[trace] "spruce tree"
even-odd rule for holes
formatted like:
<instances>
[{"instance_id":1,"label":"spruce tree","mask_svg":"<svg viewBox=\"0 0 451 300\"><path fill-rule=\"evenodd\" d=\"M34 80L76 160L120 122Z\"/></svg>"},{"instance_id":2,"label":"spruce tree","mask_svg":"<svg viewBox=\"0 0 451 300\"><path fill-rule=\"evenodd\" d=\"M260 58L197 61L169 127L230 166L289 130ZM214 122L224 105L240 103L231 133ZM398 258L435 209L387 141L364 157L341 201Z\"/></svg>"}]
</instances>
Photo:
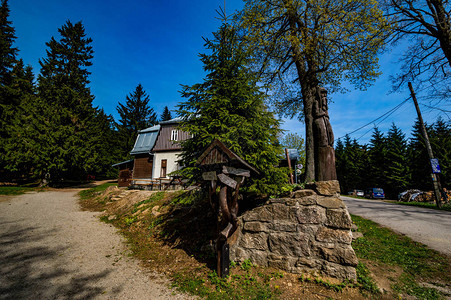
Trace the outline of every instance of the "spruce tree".
<instances>
[{"instance_id":1,"label":"spruce tree","mask_svg":"<svg viewBox=\"0 0 451 300\"><path fill-rule=\"evenodd\" d=\"M407 142L405 138L405 134L393 123L388 133L386 141L386 180L386 184L384 188L387 197L391 199L397 199L398 193L404 191L408 186L410 182L407 155Z\"/></svg>"},{"instance_id":2,"label":"spruce tree","mask_svg":"<svg viewBox=\"0 0 451 300\"><path fill-rule=\"evenodd\" d=\"M433 150L434 156L439 159L439 163L441 168L440 178L442 187L449 187L451 183L450 178L451 174L449 169L451 166L451 130L449 122L445 122L441 117L433 124L433 130L430 137L431 146Z\"/></svg>"},{"instance_id":3,"label":"spruce tree","mask_svg":"<svg viewBox=\"0 0 451 300\"><path fill-rule=\"evenodd\" d=\"M413 188L423 190L432 190L432 184L430 175L431 173L431 167L429 157L427 151L425 142L421 132L421 128L418 118L413 126L412 135L408 149L409 153L409 167L411 174L411 183L410 188ZM426 130L429 136L432 132L432 127L425 124Z\"/></svg>"},{"instance_id":4,"label":"spruce tree","mask_svg":"<svg viewBox=\"0 0 451 300\"><path fill-rule=\"evenodd\" d=\"M126 96L125 105L119 102L117 108L120 117L119 121L116 125L121 142L120 146L122 158L129 157L129 153L132 149L138 134L138 131L157 124L157 116L153 109L149 105L150 98L149 97L141 84L138 85L133 92Z\"/></svg>"},{"instance_id":5,"label":"spruce tree","mask_svg":"<svg viewBox=\"0 0 451 300\"><path fill-rule=\"evenodd\" d=\"M95 135L104 133L100 132L92 132L92 128L95 123L97 111L92 105L94 97L90 91L88 78L90 74L88 67L92 66L93 50L91 45L92 39L87 37L83 26L81 22L73 24L68 20L58 31L60 35L59 39L53 38L46 44L48 48L46 57L40 60L41 72L38 78L38 94L39 98L36 104L36 112L41 115L40 129L41 135L36 137L41 148L39 151L41 156L37 165L37 175L42 178L50 176L51 180L55 181L65 178L71 178L80 179L97 169L95 164L90 163L94 155L88 141Z\"/></svg>"},{"instance_id":6,"label":"spruce tree","mask_svg":"<svg viewBox=\"0 0 451 300\"><path fill-rule=\"evenodd\" d=\"M11 79L11 72L16 62L16 58L18 50L17 48L13 47L16 38L15 34L15 30L12 26L12 22L9 20L10 10L8 4L8 0L2 0L0 8L0 85L1 87L10 85ZM2 98L1 101L6 100Z\"/></svg>"},{"instance_id":7,"label":"spruce tree","mask_svg":"<svg viewBox=\"0 0 451 300\"><path fill-rule=\"evenodd\" d=\"M15 31L11 24L9 17L10 12L7 0L2 0L0 8L0 181L3 177L7 177L5 170L6 164L5 157L6 151L5 147L10 137L7 126L14 118L14 109L17 104L16 102L17 98L13 94L14 90L12 86L13 77L12 73L16 62L17 48L13 47L16 38L15 35Z\"/></svg>"},{"instance_id":8,"label":"spruce tree","mask_svg":"<svg viewBox=\"0 0 451 300\"><path fill-rule=\"evenodd\" d=\"M184 120L179 127L183 130L192 133L194 137L182 143L181 164L187 166L184 173L195 177L199 174L193 164L202 152L217 138L238 155L257 168L261 173L260 177L254 176L247 184L248 189L264 193L273 193L279 190L282 184L287 181L287 175L281 170L275 168L282 153L277 138L280 131L278 122L264 104L265 96L260 89L257 75L248 68L249 61L248 56L234 26L224 23L214 35L213 40L205 39L205 46L212 54L200 54L207 75L203 82L189 86L183 86L182 95L187 100L178 105L178 113Z\"/></svg>"},{"instance_id":9,"label":"spruce tree","mask_svg":"<svg viewBox=\"0 0 451 300\"><path fill-rule=\"evenodd\" d=\"M377 187L384 188L386 181L386 154L387 150L386 145L386 139L381 131L375 126L369 146L369 160L368 171L370 175L370 179L368 183L368 187Z\"/></svg>"},{"instance_id":10,"label":"spruce tree","mask_svg":"<svg viewBox=\"0 0 451 300\"><path fill-rule=\"evenodd\" d=\"M165 106L163 112L160 117L160 121L167 121L172 119L171 113L168 108L169 107Z\"/></svg>"}]
</instances>

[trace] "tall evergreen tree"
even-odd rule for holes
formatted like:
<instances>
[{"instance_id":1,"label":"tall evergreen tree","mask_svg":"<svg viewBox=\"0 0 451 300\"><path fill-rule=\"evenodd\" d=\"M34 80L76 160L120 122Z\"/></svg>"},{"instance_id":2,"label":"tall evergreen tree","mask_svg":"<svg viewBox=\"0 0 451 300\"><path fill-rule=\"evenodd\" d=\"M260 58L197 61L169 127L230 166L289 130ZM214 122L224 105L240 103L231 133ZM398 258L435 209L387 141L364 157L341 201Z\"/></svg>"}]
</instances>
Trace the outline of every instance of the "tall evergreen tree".
<instances>
[{"instance_id":1,"label":"tall evergreen tree","mask_svg":"<svg viewBox=\"0 0 451 300\"><path fill-rule=\"evenodd\" d=\"M168 108L166 105L163 111L163 112L160 117L160 121L167 121L172 119L171 113Z\"/></svg>"},{"instance_id":2,"label":"tall evergreen tree","mask_svg":"<svg viewBox=\"0 0 451 300\"><path fill-rule=\"evenodd\" d=\"M405 138L405 134L393 123L388 133L386 141L386 185L383 187L388 198L392 199L396 199L398 193L406 189L410 182L410 175L408 167L407 150L407 142Z\"/></svg>"},{"instance_id":3,"label":"tall evergreen tree","mask_svg":"<svg viewBox=\"0 0 451 300\"><path fill-rule=\"evenodd\" d=\"M371 175L370 179L368 183L368 187L379 187L384 188L386 181L386 155L387 151L386 144L386 139L381 131L375 126L369 146L369 160L368 171Z\"/></svg>"},{"instance_id":4,"label":"tall evergreen tree","mask_svg":"<svg viewBox=\"0 0 451 300\"><path fill-rule=\"evenodd\" d=\"M225 23L214 34L214 40L206 39L205 47L210 50L212 54L201 54L201 60L207 73L203 83L183 87L182 96L187 99L178 106L178 113L184 120L181 124L181 129L193 134L193 138L185 141L182 145L181 163L186 166L185 172L192 176L198 175L194 163L202 152L214 139L218 139L225 144L234 152L256 167L261 172L261 176L252 178L248 185L249 189L266 193L272 193L280 189L281 184L287 181L287 175L281 170L275 168L282 153L277 138L280 131L278 122L264 104L265 95L260 90L257 75L248 68L249 59L235 27Z\"/></svg>"},{"instance_id":5,"label":"tall evergreen tree","mask_svg":"<svg viewBox=\"0 0 451 300\"><path fill-rule=\"evenodd\" d=\"M433 130L430 137L431 146L433 150L434 156L439 159L439 163L441 168L440 178L442 187L447 187L449 189L451 177L450 179L451 174L449 169L451 166L451 131L450 124L446 122L440 117L433 125Z\"/></svg>"},{"instance_id":6,"label":"tall evergreen tree","mask_svg":"<svg viewBox=\"0 0 451 300\"><path fill-rule=\"evenodd\" d=\"M36 171L41 178L50 176L51 180L57 180L70 177L79 179L96 170L98 165L92 162L93 157L96 157L90 142L95 136L104 134L104 132L94 132L98 111L92 106L93 96L88 85L90 73L87 68L92 65L93 51L91 44L92 39L87 37L83 26L81 22L73 24L68 20L58 31L61 37L57 41L54 37L46 44L48 48L46 57L40 60L41 72L38 78L38 94L39 98L36 104L36 113L40 115L41 121L36 131L37 144L41 147L37 152L38 160L36 164Z\"/></svg>"},{"instance_id":7,"label":"tall evergreen tree","mask_svg":"<svg viewBox=\"0 0 451 300\"><path fill-rule=\"evenodd\" d=\"M430 175L431 173L431 167L427 151L425 142L421 132L420 122L416 119L412 132L412 137L408 148L409 154L409 166L411 174L411 188L423 190L432 190L432 184ZM428 137L432 132L432 127L425 124Z\"/></svg>"},{"instance_id":8,"label":"tall evergreen tree","mask_svg":"<svg viewBox=\"0 0 451 300\"><path fill-rule=\"evenodd\" d=\"M15 103L16 97L13 97L12 78L12 73L16 60L18 49L13 46L16 38L15 31L9 18L10 12L7 0L2 0L0 8L0 178L6 176L4 170L6 165L5 154L7 141L10 136L6 127L14 117L14 108L17 103Z\"/></svg>"},{"instance_id":9,"label":"tall evergreen tree","mask_svg":"<svg viewBox=\"0 0 451 300\"><path fill-rule=\"evenodd\" d=\"M126 104L118 103L117 110L119 114L120 118L117 124L118 133L121 140L120 146L122 155L123 158L128 157L129 153L132 149L138 134L138 131L157 124L157 116L153 109L149 105L149 97L141 84L138 84L134 91L127 96L125 103Z\"/></svg>"},{"instance_id":10,"label":"tall evergreen tree","mask_svg":"<svg viewBox=\"0 0 451 300\"><path fill-rule=\"evenodd\" d=\"M2 0L0 8L0 86L7 86L10 84L11 78L10 74L16 62L16 57L18 50L17 48L13 47L16 38L15 34L15 30L12 26L12 22L9 20L10 10L8 4L8 0Z\"/></svg>"}]
</instances>

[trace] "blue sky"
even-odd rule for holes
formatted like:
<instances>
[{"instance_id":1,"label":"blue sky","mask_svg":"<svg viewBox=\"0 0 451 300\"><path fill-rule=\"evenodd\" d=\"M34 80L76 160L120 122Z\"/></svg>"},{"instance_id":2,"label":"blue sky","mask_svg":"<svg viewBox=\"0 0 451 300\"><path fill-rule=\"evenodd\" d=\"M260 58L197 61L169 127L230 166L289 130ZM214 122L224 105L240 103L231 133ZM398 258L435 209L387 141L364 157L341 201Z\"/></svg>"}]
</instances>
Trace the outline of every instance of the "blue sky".
<instances>
[{"instance_id":1,"label":"blue sky","mask_svg":"<svg viewBox=\"0 0 451 300\"><path fill-rule=\"evenodd\" d=\"M11 12L10 18L16 31L16 45L20 50L19 57L32 66L36 75L40 72L39 59L45 57L47 48L45 44L53 36L58 39L58 30L67 20L74 22L82 21L88 36L93 39L94 56L93 65L90 69L91 91L95 96L94 105L102 107L107 113L117 117L116 107L119 101L124 102L126 97L140 82L151 98L150 104L160 116L165 105L172 110L182 99L179 92L181 88L180 84L191 85L202 81L204 74L198 53L205 53L203 37L210 37L220 24L215 10L224 5L224 0L173 0L169 1L143 0L120 1L78 0L8 0ZM406 90L395 94L388 94L391 87L389 76L398 70L397 57L403 49L395 49L380 57L382 76L366 91L351 91L345 94L334 94L329 109L329 113L336 139L369 122L397 105L410 95ZM409 136L416 116L413 104L410 100L395 113L378 125L381 132L387 132L393 121ZM283 129L304 135L304 125L295 119L284 120ZM352 134L352 138L361 138L358 143L367 143L371 136L371 126ZM243 5L241 0L226 0L226 10L229 14ZM426 121L434 122L439 113L421 106ZM360 137L369 130L365 136Z\"/></svg>"}]
</instances>

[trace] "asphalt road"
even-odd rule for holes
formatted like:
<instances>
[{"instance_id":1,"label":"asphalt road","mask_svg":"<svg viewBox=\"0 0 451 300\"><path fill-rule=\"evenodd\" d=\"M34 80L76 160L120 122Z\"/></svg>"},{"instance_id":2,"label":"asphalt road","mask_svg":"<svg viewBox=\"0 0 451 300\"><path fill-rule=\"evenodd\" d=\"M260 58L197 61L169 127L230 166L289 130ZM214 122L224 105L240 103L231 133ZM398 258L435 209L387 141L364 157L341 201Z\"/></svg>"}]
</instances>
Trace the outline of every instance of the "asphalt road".
<instances>
[{"instance_id":1,"label":"asphalt road","mask_svg":"<svg viewBox=\"0 0 451 300\"><path fill-rule=\"evenodd\" d=\"M157 274L150 273L140 267L138 262L130 257L124 241L115 228L99 221L97 213L81 211L78 203L77 190L58 190L11 197L0 197L0 299L184 299L189 298L168 288L169 280Z\"/></svg>"},{"instance_id":2,"label":"asphalt road","mask_svg":"<svg viewBox=\"0 0 451 300\"><path fill-rule=\"evenodd\" d=\"M384 202L377 200L356 199L351 197L341 196L347 206L350 213L356 215L369 219L379 224L390 228L432 248L451 257L451 212L423 208L411 206L407 206Z\"/></svg>"}]
</instances>

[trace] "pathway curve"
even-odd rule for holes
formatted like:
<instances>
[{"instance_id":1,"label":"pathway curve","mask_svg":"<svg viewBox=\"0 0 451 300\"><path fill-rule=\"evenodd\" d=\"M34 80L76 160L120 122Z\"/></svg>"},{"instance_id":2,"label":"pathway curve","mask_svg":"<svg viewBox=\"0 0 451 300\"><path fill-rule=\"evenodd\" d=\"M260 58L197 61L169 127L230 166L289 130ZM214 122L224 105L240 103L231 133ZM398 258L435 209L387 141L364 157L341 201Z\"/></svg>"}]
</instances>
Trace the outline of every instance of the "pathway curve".
<instances>
[{"instance_id":1,"label":"pathway curve","mask_svg":"<svg viewBox=\"0 0 451 300\"><path fill-rule=\"evenodd\" d=\"M99 221L97 213L81 211L78 203L77 190L61 190L27 194L15 197L0 197L0 299L187 299L187 296L178 294L168 288L169 280L142 269L136 260L129 257L124 240L113 226Z\"/></svg>"},{"instance_id":2,"label":"pathway curve","mask_svg":"<svg viewBox=\"0 0 451 300\"><path fill-rule=\"evenodd\" d=\"M347 206L350 213L356 215L366 218L406 235L414 240L451 257L451 212L424 208L387 203L379 200L375 200L357 199L349 197L341 196Z\"/></svg>"}]
</instances>

